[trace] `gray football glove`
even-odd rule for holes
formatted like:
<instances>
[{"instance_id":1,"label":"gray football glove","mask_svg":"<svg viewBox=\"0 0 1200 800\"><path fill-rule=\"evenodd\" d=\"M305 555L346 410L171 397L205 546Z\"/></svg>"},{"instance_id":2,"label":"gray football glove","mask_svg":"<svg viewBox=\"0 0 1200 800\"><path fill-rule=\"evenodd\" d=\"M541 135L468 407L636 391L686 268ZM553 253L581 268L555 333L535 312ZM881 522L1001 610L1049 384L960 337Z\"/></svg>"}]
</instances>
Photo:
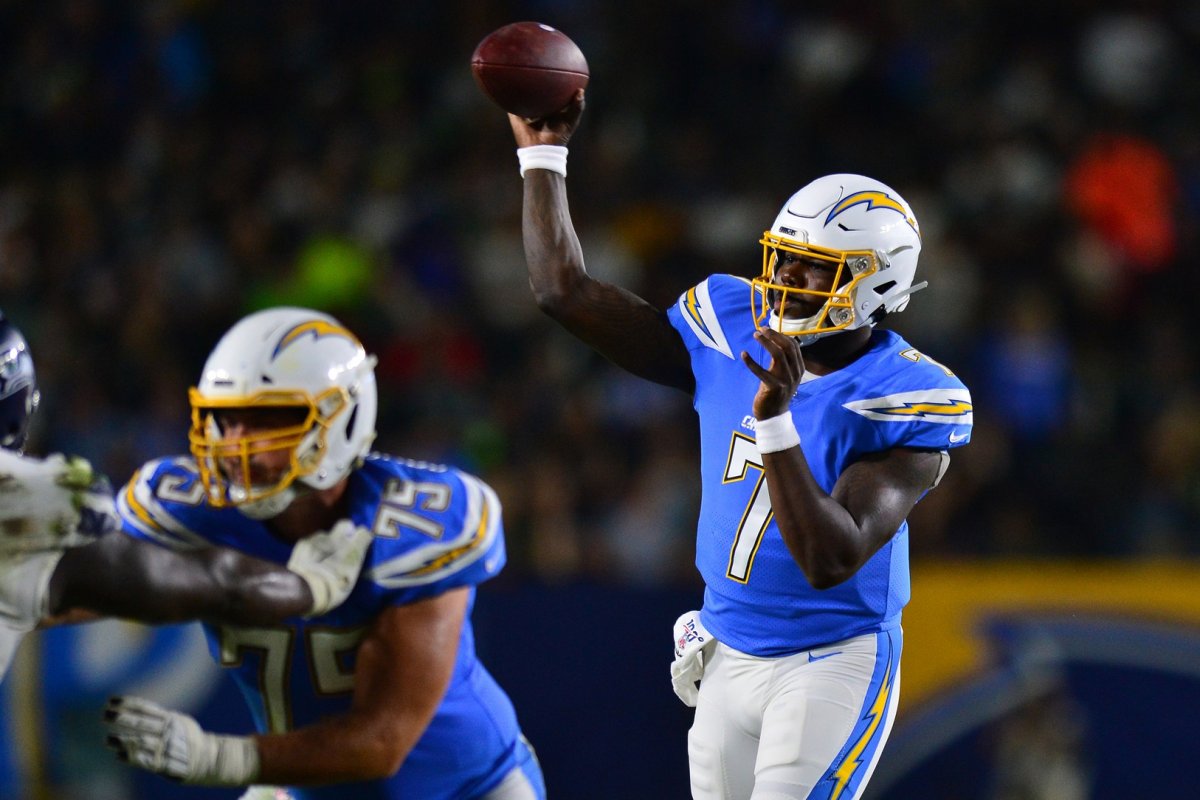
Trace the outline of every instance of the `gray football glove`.
<instances>
[{"instance_id":1,"label":"gray football glove","mask_svg":"<svg viewBox=\"0 0 1200 800\"><path fill-rule=\"evenodd\" d=\"M299 541L295 545L287 567L307 582L314 598L314 605L307 616L319 616L341 604L352 593L374 534L369 528L354 525L350 520L340 520L330 531L314 534Z\"/></svg>"},{"instance_id":2,"label":"gray football glove","mask_svg":"<svg viewBox=\"0 0 1200 800\"><path fill-rule=\"evenodd\" d=\"M212 786L244 786L252 784L260 769L260 760L256 743L252 737L219 735L204 732L193 718L185 714L168 710L150 701L135 697L111 697L103 714L109 734L106 742L120 760L185 784Z\"/></svg>"}]
</instances>

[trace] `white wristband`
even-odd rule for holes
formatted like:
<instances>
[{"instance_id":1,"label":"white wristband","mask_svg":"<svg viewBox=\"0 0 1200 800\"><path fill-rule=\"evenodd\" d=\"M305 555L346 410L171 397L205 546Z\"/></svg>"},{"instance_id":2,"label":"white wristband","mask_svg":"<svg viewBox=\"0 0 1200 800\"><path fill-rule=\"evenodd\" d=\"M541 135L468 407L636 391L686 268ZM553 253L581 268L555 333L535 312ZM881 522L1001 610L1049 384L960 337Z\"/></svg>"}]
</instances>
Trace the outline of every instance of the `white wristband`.
<instances>
[{"instance_id":1,"label":"white wristband","mask_svg":"<svg viewBox=\"0 0 1200 800\"><path fill-rule=\"evenodd\" d=\"M761 454L773 453L789 449L800 444L800 438L794 424L790 410L777 416L766 419L756 421L755 428L757 448Z\"/></svg>"},{"instance_id":2,"label":"white wristband","mask_svg":"<svg viewBox=\"0 0 1200 800\"><path fill-rule=\"evenodd\" d=\"M205 744L213 746L211 750L205 750L203 754L207 759L207 770L200 774L199 778L183 779L184 784L192 784L218 786L245 786L254 782L260 774L261 764L257 743L253 737L207 734L212 740Z\"/></svg>"},{"instance_id":3,"label":"white wristband","mask_svg":"<svg viewBox=\"0 0 1200 800\"><path fill-rule=\"evenodd\" d=\"M519 160L521 178L525 176L526 171L530 169L543 169L557 173L565 177L568 148L564 146L548 145L537 145L518 148L516 152Z\"/></svg>"}]
</instances>

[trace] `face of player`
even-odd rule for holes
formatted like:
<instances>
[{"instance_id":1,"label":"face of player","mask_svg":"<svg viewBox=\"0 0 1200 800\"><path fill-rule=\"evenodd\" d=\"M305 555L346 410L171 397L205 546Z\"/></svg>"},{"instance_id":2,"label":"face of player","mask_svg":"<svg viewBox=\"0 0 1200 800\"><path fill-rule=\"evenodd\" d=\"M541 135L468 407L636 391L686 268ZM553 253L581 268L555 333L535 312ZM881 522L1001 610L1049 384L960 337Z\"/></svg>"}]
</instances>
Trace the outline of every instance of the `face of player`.
<instances>
[{"instance_id":1,"label":"face of player","mask_svg":"<svg viewBox=\"0 0 1200 800\"><path fill-rule=\"evenodd\" d=\"M241 455L235 453L247 453L249 483L255 486L268 486L279 482L291 467L297 440L298 427L305 423L308 413L304 408L266 408L224 409L215 416L222 435L222 445L228 445L229 456L220 459L221 470L234 485L244 485L246 478Z\"/></svg>"},{"instance_id":2,"label":"face of player","mask_svg":"<svg viewBox=\"0 0 1200 800\"><path fill-rule=\"evenodd\" d=\"M836 288L835 282L844 284L849 275L838 263L780 249L776 253L775 282L787 288L826 293L826 296L808 294L788 293L785 308L780 307L783 302L782 293L776 292L772 302L774 312L788 319L801 319L810 317L820 311L827 298L827 294Z\"/></svg>"}]
</instances>

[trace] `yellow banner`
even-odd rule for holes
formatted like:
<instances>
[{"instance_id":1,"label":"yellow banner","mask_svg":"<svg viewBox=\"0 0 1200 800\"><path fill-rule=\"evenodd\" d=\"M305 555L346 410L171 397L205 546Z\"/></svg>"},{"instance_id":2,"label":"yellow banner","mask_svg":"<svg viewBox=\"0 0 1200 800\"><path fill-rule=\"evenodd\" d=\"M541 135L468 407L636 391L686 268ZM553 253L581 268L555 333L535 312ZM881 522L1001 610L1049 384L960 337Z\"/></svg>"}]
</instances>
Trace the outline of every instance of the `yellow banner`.
<instances>
[{"instance_id":1,"label":"yellow banner","mask_svg":"<svg viewBox=\"0 0 1200 800\"><path fill-rule=\"evenodd\" d=\"M1200 632L1200 563L1154 562L1070 562L1061 561L923 562L917 557L912 572L912 598L903 615L905 642L902 660L900 715L985 670L993 663L980 625L991 616L1027 613L1077 616L1082 621L1110 617L1128 622L1141 619L1151 622L1196 626Z\"/></svg>"}]
</instances>

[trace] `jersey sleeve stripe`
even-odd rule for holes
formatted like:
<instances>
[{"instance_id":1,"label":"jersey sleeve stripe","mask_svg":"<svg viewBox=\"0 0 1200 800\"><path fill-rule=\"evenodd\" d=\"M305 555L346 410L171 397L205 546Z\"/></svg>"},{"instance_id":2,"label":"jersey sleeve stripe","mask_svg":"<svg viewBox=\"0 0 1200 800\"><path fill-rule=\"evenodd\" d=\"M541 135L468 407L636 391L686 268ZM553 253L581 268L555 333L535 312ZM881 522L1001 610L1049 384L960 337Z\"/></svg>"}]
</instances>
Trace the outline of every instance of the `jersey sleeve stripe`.
<instances>
[{"instance_id":1,"label":"jersey sleeve stripe","mask_svg":"<svg viewBox=\"0 0 1200 800\"><path fill-rule=\"evenodd\" d=\"M430 563L411 572L411 576L421 576L434 573L456 560L472 549L477 547L484 539L488 530L490 521L488 509L483 507L480 522L471 540L461 546L442 555Z\"/></svg>"},{"instance_id":2,"label":"jersey sleeve stripe","mask_svg":"<svg viewBox=\"0 0 1200 800\"><path fill-rule=\"evenodd\" d=\"M714 309L709 290L709 284L706 280L688 290L679 299L679 310L682 317L702 344L723 354L732 359L732 352Z\"/></svg>"},{"instance_id":3,"label":"jersey sleeve stripe","mask_svg":"<svg viewBox=\"0 0 1200 800\"><path fill-rule=\"evenodd\" d=\"M140 530L148 532L152 529L157 529L157 525L146 509L137 500L134 494L134 487L140 482L142 472L139 468L133 476L118 499L119 508L122 516L126 521L132 523Z\"/></svg>"},{"instance_id":4,"label":"jersey sleeve stripe","mask_svg":"<svg viewBox=\"0 0 1200 800\"><path fill-rule=\"evenodd\" d=\"M183 525L156 499L153 489L144 476L146 470L138 470L118 498L118 509L123 519L138 531L158 543L174 549L197 549L207 546L206 540Z\"/></svg>"},{"instance_id":5,"label":"jersey sleeve stripe","mask_svg":"<svg viewBox=\"0 0 1200 800\"><path fill-rule=\"evenodd\" d=\"M467 492L467 508L462 527L457 535L443 542L433 543L377 565L368 574L369 579L385 588L399 588L434 583L471 565L491 549L501 531L502 511L498 497L492 488L475 477L463 473L459 473Z\"/></svg>"}]
</instances>

